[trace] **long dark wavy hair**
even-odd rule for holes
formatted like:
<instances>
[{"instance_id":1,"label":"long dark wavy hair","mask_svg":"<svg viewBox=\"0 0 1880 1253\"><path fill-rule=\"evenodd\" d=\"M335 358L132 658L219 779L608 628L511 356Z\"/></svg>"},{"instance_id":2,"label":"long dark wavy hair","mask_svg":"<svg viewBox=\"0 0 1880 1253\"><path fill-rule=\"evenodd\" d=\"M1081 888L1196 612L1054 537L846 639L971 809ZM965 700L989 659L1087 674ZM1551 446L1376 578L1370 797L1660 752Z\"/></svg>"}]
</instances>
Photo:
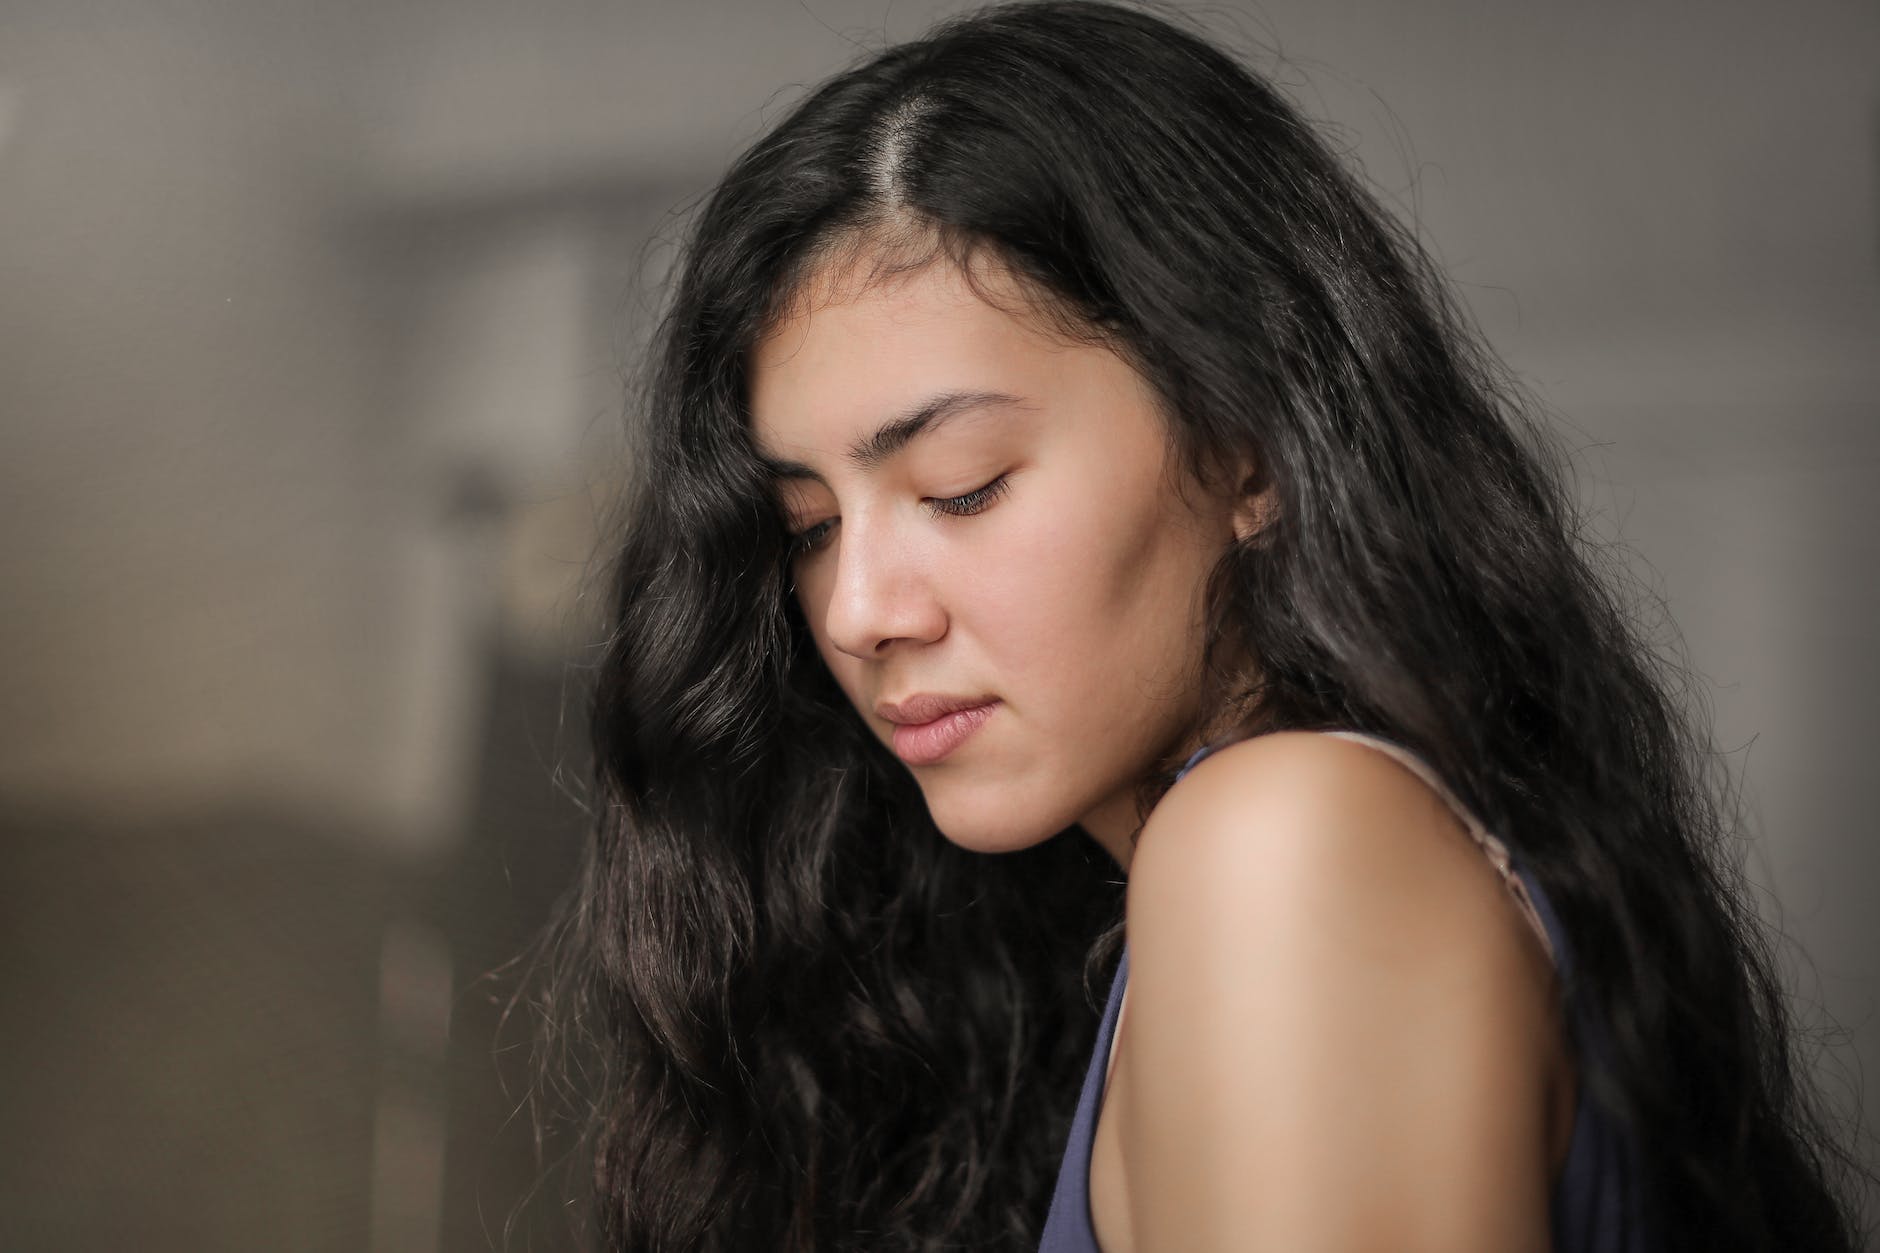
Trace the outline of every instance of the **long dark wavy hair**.
<instances>
[{"instance_id":1,"label":"long dark wavy hair","mask_svg":"<svg viewBox=\"0 0 1880 1253\"><path fill-rule=\"evenodd\" d=\"M1345 726L1392 738L1425 757L1539 879L1575 949L1566 1007L1605 1026L1608 1048L1581 1080L1635 1145L1650 1224L1672 1248L1852 1250L1859 1239L1845 1180L1859 1168L1817 1108L1764 932L1733 860L1731 787L1676 665L1641 621L1621 561L1586 538L1555 437L1527 412L1416 242L1270 85L1183 22L1135 6L1059 0L984 7L871 57L812 91L738 158L692 219L638 405L634 481L618 523L608 635L591 694L596 807L584 872L550 938L555 976L540 1000L552 1040L596 1061L580 1080L601 1244L615 1250L1029 1249L1036 1243L1096 1026L1096 982L1116 959L1124 894L1113 861L1073 830L1011 855L964 852L936 831L908 771L876 741L824 668L789 587L786 535L747 431L747 353L816 268L874 243L910 265L994 257L1066 325L1125 353L1166 407L1174 447L1198 477L1251 452L1280 501L1265 531L1223 553L1210 584L1209 658L1257 658L1257 685L1211 664L1209 700L1244 732ZM1142 785L1145 806L1171 781L1165 762Z\"/></svg>"}]
</instances>

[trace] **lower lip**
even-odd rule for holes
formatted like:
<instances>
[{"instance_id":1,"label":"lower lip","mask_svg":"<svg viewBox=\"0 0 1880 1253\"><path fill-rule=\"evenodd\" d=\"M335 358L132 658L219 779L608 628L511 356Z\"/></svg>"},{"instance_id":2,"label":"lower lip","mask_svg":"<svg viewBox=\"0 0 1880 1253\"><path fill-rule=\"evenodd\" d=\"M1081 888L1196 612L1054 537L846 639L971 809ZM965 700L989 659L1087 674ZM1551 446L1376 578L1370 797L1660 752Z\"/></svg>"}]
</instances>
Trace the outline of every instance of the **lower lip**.
<instances>
[{"instance_id":1,"label":"lower lip","mask_svg":"<svg viewBox=\"0 0 1880 1253\"><path fill-rule=\"evenodd\" d=\"M989 718L997 707L997 701L986 705L953 712L926 723L896 725L892 737L892 747L897 756L910 765L927 765L939 762L975 733Z\"/></svg>"}]
</instances>

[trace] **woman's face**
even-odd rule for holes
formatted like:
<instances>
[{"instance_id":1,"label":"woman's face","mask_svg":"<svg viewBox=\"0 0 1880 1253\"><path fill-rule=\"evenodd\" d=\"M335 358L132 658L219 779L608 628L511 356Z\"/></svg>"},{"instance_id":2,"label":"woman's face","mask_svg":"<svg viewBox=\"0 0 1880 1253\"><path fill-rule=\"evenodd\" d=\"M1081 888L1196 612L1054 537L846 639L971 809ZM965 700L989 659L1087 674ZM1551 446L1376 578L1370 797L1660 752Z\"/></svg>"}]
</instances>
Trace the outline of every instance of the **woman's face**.
<instances>
[{"instance_id":1,"label":"woman's face","mask_svg":"<svg viewBox=\"0 0 1880 1253\"><path fill-rule=\"evenodd\" d=\"M1218 556L1250 520L1236 495L1206 491L1179 471L1149 387L1122 358L1099 346L1071 344L978 298L955 267L944 261L866 286L824 274L754 350L749 400L755 443L775 472L779 501L801 548L792 563L797 595L824 662L869 727L909 767L940 830L957 845L990 853L1024 848L1078 822L1127 869L1136 785L1161 755L1183 744L1198 716L1204 582ZM1023 308L1008 278L989 270L981 280L1007 308ZM891 709L928 696L967 710Z\"/></svg>"}]
</instances>

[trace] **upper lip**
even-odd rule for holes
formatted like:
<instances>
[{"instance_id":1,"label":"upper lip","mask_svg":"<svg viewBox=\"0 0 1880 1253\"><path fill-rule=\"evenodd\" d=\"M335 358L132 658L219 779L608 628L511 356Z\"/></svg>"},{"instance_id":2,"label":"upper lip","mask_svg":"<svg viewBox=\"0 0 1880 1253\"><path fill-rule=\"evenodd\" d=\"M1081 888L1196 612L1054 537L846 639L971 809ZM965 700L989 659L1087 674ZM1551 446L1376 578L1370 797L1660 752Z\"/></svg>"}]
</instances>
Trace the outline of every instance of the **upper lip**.
<instances>
[{"instance_id":1,"label":"upper lip","mask_svg":"<svg viewBox=\"0 0 1880 1253\"><path fill-rule=\"evenodd\" d=\"M899 702L881 702L876 705L875 711L882 719L899 724L923 724L957 711L993 704L996 698L987 696L956 696L920 693Z\"/></svg>"}]
</instances>

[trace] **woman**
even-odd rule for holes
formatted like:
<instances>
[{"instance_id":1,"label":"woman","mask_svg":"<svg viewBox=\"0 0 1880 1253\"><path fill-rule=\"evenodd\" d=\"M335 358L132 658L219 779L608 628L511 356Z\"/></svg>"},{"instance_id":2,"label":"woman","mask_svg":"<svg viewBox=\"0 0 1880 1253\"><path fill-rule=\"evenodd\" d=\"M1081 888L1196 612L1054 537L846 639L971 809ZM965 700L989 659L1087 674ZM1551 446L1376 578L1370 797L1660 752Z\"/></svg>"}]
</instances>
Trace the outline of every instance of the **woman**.
<instances>
[{"instance_id":1,"label":"woman","mask_svg":"<svg viewBox=\"0 0 1880 1253\"><path fill-rule=\"evenodd\" d=\"M1718 842L1728 832L1699 734L1578 531L1550 444L1521 414L1425 257L1272 89L1202 38L1136 9L1068 1L982 9L874 57L816 90L738 160L701 209L661 328L593 715L601 804L584 881L565 921L561 1021L589 1032L607 1066L594 1124L602 1233L612 1249L1238 1249L1853 1248L1852 1221L1832 1182L1844 1165L1797 1074L1766 944ZM1110 1000L1093 1023L1094 980L1109 974Z\"/></svg>"}]
</instances>

